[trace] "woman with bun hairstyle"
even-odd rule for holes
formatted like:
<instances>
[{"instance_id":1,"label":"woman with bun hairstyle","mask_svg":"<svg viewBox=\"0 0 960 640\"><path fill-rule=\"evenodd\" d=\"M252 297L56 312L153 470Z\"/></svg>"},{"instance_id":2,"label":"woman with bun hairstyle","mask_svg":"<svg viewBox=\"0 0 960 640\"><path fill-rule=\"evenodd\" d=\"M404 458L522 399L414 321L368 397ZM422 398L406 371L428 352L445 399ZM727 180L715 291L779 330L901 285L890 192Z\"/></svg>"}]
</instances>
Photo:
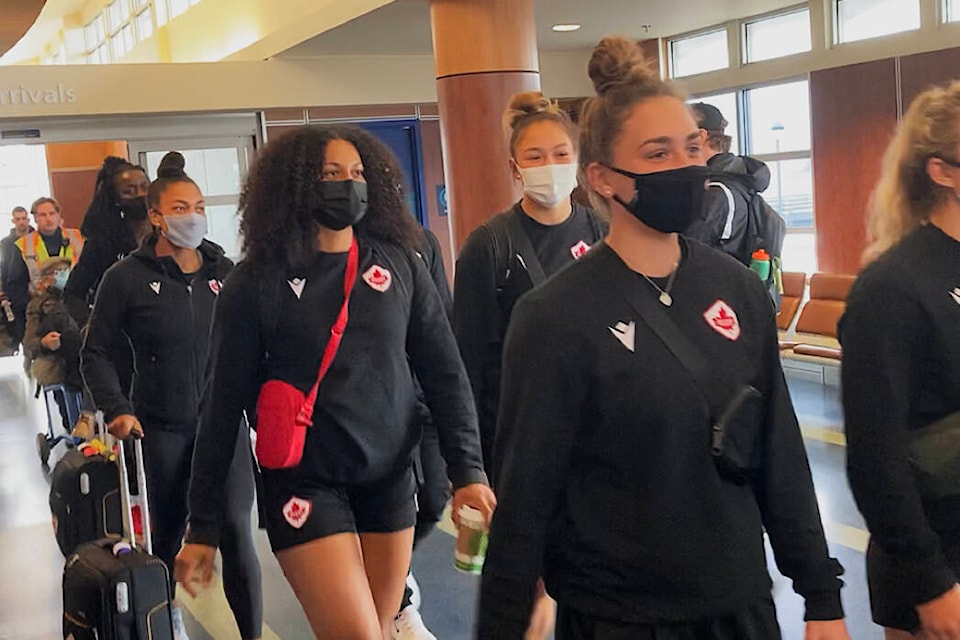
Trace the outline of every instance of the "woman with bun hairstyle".
<instances>
[{"instance_id":1,"label":"woman with bun hairstyle","mask_svg":"<svg viewBox=\"0 0 960 640\"><path fill-rule=\"evenodd\" d=\"M209 581L223 513L216 489L230 462L226 446L235 440L242 411L256 408L257 454L263 473L262 505L271 546L317 638L389 639L403 596L411 558L416 518L414 451L422 436L416 416L415 372L432 416L453 490L454 514L465 504L489 517L496 503L484 475L475 413L467 379L441 298L418 251L423 238L404 202L399 162L375 136L352 127L299 127L268 144L248 177L240 202L245 258L222 290L211 334L211 380L195 451L187 542L177 559L177 579L190 590Z\"/></svg>"},{"instance_id":2,"label":"woman with bun hairstyle","mask_svg":"<svg viewBox=\"0 0 960 640\"><path fill-rule=\"evenodd\" d=\"M81 355L83 377L97 408L102 410L110 432L119 439L142 435L155 554L168 565L172 577L175 557L180 548L187 521L187 496L209 349L209 335L214 306L223 282L234 267L219 246L205 239L207 228L203 193L185 172L183 155L173 151L165 156L147 196L152 232L138 250L106 271L100 283ZM221 534L225 591L244 640L260 639L262 631L260 570L252 537L251 521L254 487L249 437L244 432L223 445L232 464L220 476L215 496L226 505ZM135 371L131 398L124 392L113 355L117 335L126 337L132 348ZM187 640L181 608L174 606L175 640Z\"/></svg>"},{"instance_id":3,"label":"woman with bun hairstyle","mask_svg":"<svg viewBox=\"0 0 960 640\"><path fill-rule=\"evenodd\" d=\"M592 210L572 201L571 194L577 186L577 129L566 113L539 91L513 95L503 115L503 125L510 155L509 161L514 177L524 190L521 200L473 231L460 251L456 267L454 298L454 327L460 349L471 383L478 412L485 465L488 476L494 476L494 437L499 401L502 345L514 304L524 294L582 256L606 234L607 226Z\"/></svg>"},{"instance_id":4,"label":"woman with bun hairstyle","mask_svg":"<svg viewBox=\"0 0 960 640\"><path fill-rule=\"evenodd\" d=\"M848 640L840 598L842 568L828 554L802 438L781 369L773 308L759 278L733 259L678 235L699 215L708 173L701 160L700 134L680 92L650 67L633 39L607 37L595 48L588 69L598 94L583 106L579 163L595 205L611 215L611 229L604 243L517 303L506 341L497 443L499 505L492 524L480 598L478 638L523 638L540 575L558 604L557 640L583 639L680 640L774 640L780 637L763 548L766 530L779 567L806 601L806 640Z\"/></svg>"},{"instance_id":5,"label":"woman with bun hairstyle","mask_svg":"<svg viewBox=\"0 0 960 640\"><path fill-rule=\"evenodd\" d=\"M922 92L908 109L884 157L881 174L870 205L870 230L873 241L867 252L868 263L851 290L838 333L843 347L842 392L847 440L847 468L853 495L870 531L867 571L873 621L886 628L887 640L918 638L957 640L960 636L960 496L955 471L960 466L954 441L960 422L960 125L960 80Z\"/></svg>"}]
</instances>

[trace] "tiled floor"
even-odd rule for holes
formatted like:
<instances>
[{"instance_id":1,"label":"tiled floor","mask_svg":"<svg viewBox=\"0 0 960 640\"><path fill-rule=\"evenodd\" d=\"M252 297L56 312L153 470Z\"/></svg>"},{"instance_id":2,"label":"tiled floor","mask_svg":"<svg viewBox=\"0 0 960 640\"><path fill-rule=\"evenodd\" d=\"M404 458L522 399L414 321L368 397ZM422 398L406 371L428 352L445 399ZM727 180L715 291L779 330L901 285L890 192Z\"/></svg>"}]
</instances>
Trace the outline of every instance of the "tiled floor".
<instances>
[{"instance_id":1,"label":"tiled floor","mask_svg":"<svg viewBox=\"0 0 960 640\"><path fill-rule=\"evenodd\" d=\"M35 449L35 433L45 427L42 400L34 400L15 359L0 359L0 565L4 569L0 587L0 640L50 640L60 637L60 582L63 560L53 539L47 502L48 474L41 468ZM852 502L845 476L841 418L837 388L800 378L790 378L792 394L807 437L808 450L831 549L846 568L844 599L853 640L879 640L883 635L870 622L862 554L866 539L863 523ZM439 530L420 547L413 564L424 595L423 617L440 640L465 640L470 637L478 579L455 572L452 565L453 537ZM262 532L257 534L263 568L266 623L265 638L299 639L311 637L306 622L270 551ZM220 589L211 589L198 600L186 602L188 627L192 640L232 640L239 637ZM775 593L785 640L803 640L802 603L793 592L789 582L776 575Z\"/></svg>"}]
</instances>

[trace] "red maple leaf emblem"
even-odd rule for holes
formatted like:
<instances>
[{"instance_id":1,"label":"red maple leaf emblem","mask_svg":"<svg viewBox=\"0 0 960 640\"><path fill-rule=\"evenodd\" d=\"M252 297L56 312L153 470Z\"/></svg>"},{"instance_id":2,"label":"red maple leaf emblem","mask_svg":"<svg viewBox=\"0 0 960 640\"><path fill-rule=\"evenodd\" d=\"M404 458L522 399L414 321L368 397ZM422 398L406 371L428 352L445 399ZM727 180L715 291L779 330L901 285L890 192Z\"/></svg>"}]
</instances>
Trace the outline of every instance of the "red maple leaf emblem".
<instances>
[{"instance_id":1,"label":"red maple leaf emblem","mask_svg":"<svg viewBox=\"0 0 960 640\"><path fill-rule=\"evenodd\" d=\"M299 519L304 513L304 509L297 503L293 503L289 509L289 514L291 518L295 519Z\"/></svg>"},{"instance_id":2,"label":"red maple leaf emblem","mask_svg":"<svg viewBox=\"0 0 960 640\"><path fill-rule=\"evenodd\" d=\"M379 269L375 269L371 275L370 279L373 284L381 285L385 283L387 279L386 275Z\"/></svg>"},{"instance_id":3,"label":"red maple leaf emblem","mask_svg":"<svg viewBox=\"0 0 960 640\"><path fill-rule=\"evenodd\" d=\"M735 319L727 313L726 309L721 308L717 316L714 317L714 323L720 328L728 331L732 329L735 323Z\"/></svg>"}]
</instances>

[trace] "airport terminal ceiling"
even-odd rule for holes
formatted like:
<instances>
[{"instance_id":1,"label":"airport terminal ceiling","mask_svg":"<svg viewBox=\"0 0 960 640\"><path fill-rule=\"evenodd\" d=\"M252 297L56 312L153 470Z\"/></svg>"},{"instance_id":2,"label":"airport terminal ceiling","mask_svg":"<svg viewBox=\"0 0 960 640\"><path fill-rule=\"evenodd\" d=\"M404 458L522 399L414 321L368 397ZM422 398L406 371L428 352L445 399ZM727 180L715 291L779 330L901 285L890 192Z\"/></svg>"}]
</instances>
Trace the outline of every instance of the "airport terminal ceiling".
<instances>
[{"instance_id":1,"label":"airport terminal ceiling","mask_svg":"<svg viewBox=\"0 0 960 640\"><path fill-rule=\"evenodd\" d=\"M34 23L45 4L44 0L3 0L3 18L0 22L0 56L19 41Z\"/></svg>"},{"instance_id":2,"label":"airport terminal ceiling","mask_svg":"<svg viewBox=\"0 0 960 640\"><path fill-rule=\"evenodd\" d=\"M683 0L682 5L661 0L535 0L539 47L544 52L590 49L604 35L619 33L641 39L670 36L711 26L748 15L756 15L796 5L797 0L745 0L718 2L714 0ZM395 55L432 53L429 7L429 0L396 0L389 4L315 37L283 53L281 57L305 58L341 54ZM582 24L581 29L566 34L552 31L553 24Z\"/></svg>"}]
</instances>

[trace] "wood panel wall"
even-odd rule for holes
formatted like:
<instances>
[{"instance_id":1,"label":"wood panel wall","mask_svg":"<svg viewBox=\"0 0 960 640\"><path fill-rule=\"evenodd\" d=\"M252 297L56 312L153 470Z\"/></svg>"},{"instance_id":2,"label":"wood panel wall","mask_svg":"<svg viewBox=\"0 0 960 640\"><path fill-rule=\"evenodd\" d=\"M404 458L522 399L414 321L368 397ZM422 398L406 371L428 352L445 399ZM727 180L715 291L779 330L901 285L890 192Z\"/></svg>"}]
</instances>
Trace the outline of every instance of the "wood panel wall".
<instances>
[{"instance_id":1,"label":"wood panel wall","mask_svg":"<svg viewBox=\"0 0 960 640\"><path fill-rule=\"evenodd\" d=\"M47 144L45 150L53 197L57 199L61 206L64 227L79 228L87 208L92 199L97 174L106 156L128 157L126 141L93 142Z\"/></svg>"},{"instance_id":2,"label":"wood panel wall","mask_svg":"<svg viewBox=\"0 0 960 640\"><path fill-rule=\"evenodd\" d=\"M821 271L837 273L857 273L866 243L866 205L879 174L880 160L897 122L897 89L894 58L815 72L810 77L815 214L819 267Z\"/></svg>"}]
</instances>

